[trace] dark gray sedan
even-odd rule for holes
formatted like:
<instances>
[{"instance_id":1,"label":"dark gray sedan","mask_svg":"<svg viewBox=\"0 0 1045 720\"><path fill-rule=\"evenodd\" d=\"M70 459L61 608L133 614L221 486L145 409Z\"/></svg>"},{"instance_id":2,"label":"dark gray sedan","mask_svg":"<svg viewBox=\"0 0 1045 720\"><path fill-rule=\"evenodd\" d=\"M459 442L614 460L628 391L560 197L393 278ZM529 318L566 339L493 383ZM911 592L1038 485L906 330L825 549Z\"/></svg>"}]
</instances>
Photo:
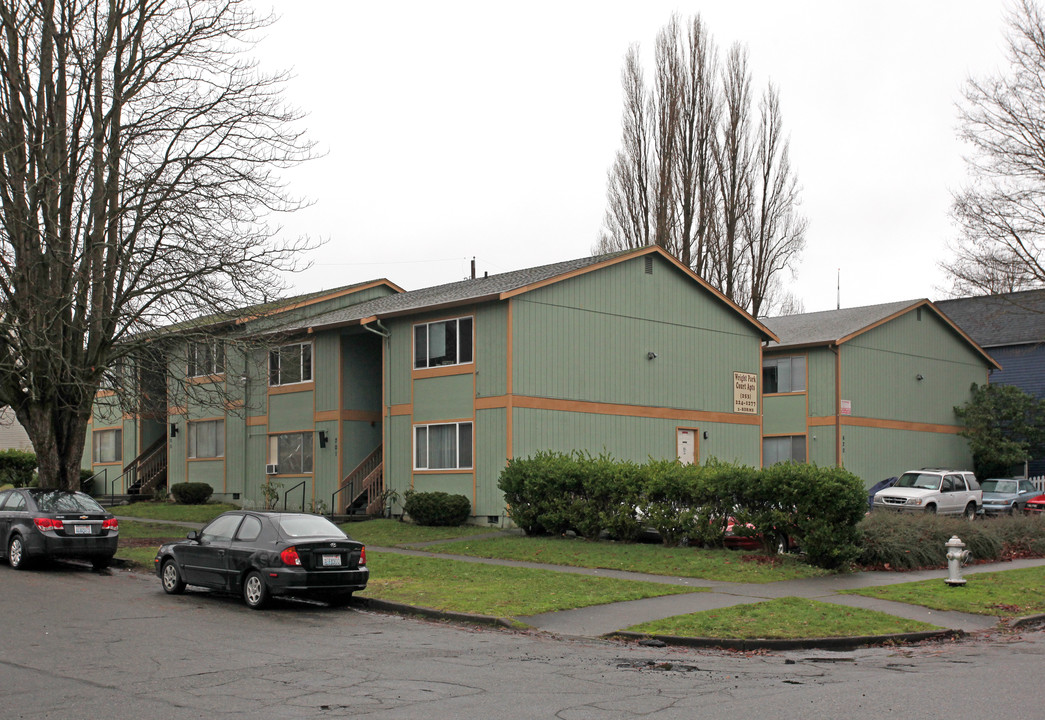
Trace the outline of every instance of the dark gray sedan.
<instances>
[{"instance_id":1,"label":"dark gray sedan","mask_svg":"<svg viewBox=\"0 0 1045 720\"><path fill-rule=\"evenodd\" d=\"M199 531L191 531L185 540L161 546L155 558L155 569L164 592L178 595L189 585L240 594L249 608L257 609L265 606L274 594L320 599L333 605L345 604L356 591L365 589L369 576L364 545L351 539L328 519L312 514L244 511L231 511L221 515Z\"/></svg>"},{"instance_id":2,"label":"dark gray sedan","mask_svg":"<svg viewBox=\"0 0 1045 720\"><path fill-rule=\"evenodd\" d=\"M90 561L96 570L107 567L117 549L119 530L118 520L88 495L79 492L34 488L18 488L0 492L0 537L4 541L0 549L12 568L23 569L36 560L53 559L78 559Z\"/></svg>"},{"instance_id":3,"label":"dark gray sedan","mask_svg":"<svg viewBox=\"0 0 1045 720\"><path fill-rule=\"evenodd\" d=\"M1026 479L988 479L981 482L983 493L983 512L988 515L1003 514L1013 514L1024 511L1029 500L1041 494L1035 487L1032 482Z\"/></svg>"}]
</instances>

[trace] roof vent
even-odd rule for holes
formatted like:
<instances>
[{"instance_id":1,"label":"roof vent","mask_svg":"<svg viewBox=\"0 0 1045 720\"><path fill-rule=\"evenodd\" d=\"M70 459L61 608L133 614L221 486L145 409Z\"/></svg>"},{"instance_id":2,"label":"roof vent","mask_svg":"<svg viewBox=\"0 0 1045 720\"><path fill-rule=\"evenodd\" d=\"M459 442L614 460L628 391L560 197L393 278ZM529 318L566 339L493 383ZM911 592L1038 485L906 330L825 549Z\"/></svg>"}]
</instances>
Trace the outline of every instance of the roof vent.
<instances>
[{"instance_id":1,"label":"roof vent","mask_svg":"<svg viewBox=\"0 0 1045 720\"><path fill-rule=\"evenodd\" d=\"M648 255L644 258L645 264L645 274L649 274L652 275L653 273L654 260L652 255Z\"/></svg>"}]
</instances>

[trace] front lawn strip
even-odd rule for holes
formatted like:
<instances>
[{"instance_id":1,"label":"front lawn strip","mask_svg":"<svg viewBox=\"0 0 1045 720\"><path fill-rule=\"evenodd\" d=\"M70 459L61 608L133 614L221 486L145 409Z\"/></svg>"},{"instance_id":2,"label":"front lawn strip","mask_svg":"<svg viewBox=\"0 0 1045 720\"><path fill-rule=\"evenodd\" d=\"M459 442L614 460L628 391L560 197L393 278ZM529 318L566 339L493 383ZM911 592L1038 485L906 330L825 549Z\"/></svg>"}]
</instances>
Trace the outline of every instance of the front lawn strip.
<instances>
[{"instance_id":1,"label":"front lawn strip","mask_svg":"<svg viewBox=\"0 0 1045 720\"><path fill-rule=\"evenodd\" d=\"M157 546L147 547L143 546L139 547L127 547L119 546L115 557L134 567L150 572L153 570L154 563L154 559L157 553Z\"/></svg>"},{"instance_id":2,"label":"front lawn strip","mask_svg":"<svg viewBox=\"0 0 1045 720\"><path fill-rule=\"evenodd\" d=\"M890 635L902 633L933 631L941 628L922 622L892 616L881 612L840 606L796 597L786 597L777 599L671 617L640 624L627 628L631 632L654 635L697 638L764 639L798 639Z\"/></svg>"},{"instance_id":3,"label":"front lawn strip","mask_svg":"<svg viewBox=\"0 0 1045 720\"><path fill-rule=\"evenodd\" d=\"M1041 592L1045 582L1045 567L1028 568L986 573L968 574L964 576L967 582L964 586L951 587L941 579L929 580L857 590L848 590L844 592L922 606L938 610L954 611L1004 617L1045 613L1045 595Z\"/></svg>"},{"instance_id":4,"label":"front lawn strip","mask_svg":"<svg viewBox=\"0 0 1045 720\"><path fill-rule=\"evenodd\" d=\"M671 548L660 545L546 537L527 537L507 535L503 537L469 540L442 544L428 549L435 552L498 559L505 559L579 567L615 570L649 574L736 582L762 583L828 575L828 571L805 564L795 557L748 554L741 551L701 548Z\"/></svg>"},{"instance_id":5,"label":"front lawn strip","mask_svg":"<svg viewBox=\"0 0 1045 720\"><path fill-rule=\"evenodd\" d=\"M140 539L157 538L166 540L171 538L184 539L190 528L164 523L152 523L122 519L119 522L120 539Z\"/></svg>"},{"instance_id":6,"label":"front lawn strip","mask_svg":"<svg viewBox=\"0 0 1045 720\"><path fill-rule=\"evenodd\" d=\"M663 584L587 576L544 570L481 564L447 559L368 552L368 565L371 574L367 589L359 596L445 611L509 618L652 597L694 592L694 588Z\"/></svg>"},{"instance_id":7,"label":"front lawn strip","mask_svg":"<svg viewBox=\"0 0 1045 720\"><path fill-rule=\"evenodd\" d=\"M111 512L118 517L133 517L184 522L207 523L226 511L240 509L237 505L225 503L209 503L201 505L189 505L161 502L139 502L110 508Z\"/></svg>"},{"instance_id":8,"label":"front lawn strip","mask_svg":"<svg viewBox=\"0 0 1045 720\"><path fill-rule=\"evenodd\" d=\"M487 528L469 525L454 527L438 526L424 526L388 519L374 519L366 521L344 523L338 526L352 538L365 544L386 547L399 547L422 543L466 538L470 536L502 532L497 527Z\"/></svg>"}]
</instances>

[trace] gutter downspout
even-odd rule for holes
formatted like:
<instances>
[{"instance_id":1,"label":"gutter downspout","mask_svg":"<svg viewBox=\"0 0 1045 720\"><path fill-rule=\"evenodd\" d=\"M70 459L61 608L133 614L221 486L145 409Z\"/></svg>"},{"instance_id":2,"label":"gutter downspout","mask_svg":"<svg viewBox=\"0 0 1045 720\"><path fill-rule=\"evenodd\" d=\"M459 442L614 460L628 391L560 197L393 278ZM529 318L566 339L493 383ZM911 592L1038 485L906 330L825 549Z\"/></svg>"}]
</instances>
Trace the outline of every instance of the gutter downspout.
<instances>
[{"instance_id":1,"label":"gutter downspout","mask_svg":"<svg viewBox=\"0 0 1045 720\"><path fill-rule=\"evenodd\" d=\"M362 325L363 329L378 335L386 339L390 337L390 330L381 323L380 319L376 319L371 325L370 323Z\"/></svg>"}]
</instances>

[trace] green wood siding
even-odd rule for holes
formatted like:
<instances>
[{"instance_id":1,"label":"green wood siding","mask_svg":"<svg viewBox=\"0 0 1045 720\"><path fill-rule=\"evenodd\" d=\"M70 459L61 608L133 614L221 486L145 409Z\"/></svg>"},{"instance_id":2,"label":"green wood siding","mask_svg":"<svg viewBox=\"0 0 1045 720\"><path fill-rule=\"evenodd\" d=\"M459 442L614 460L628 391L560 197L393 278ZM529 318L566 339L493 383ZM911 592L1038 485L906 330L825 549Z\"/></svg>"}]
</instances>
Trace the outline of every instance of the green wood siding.
<instances>
[{"instance_id":1,"label":"green wood siding","mask_svg":"<svg viewBox=\"0 0 1045 720\"><path fill-rule=\"evenodd\" d=\"M483 397L504 395L507 391L508 341L508 303L497 303L482 306L475 312L475 336L476 396Z\"/></svg>"},{"instance_id":2,"label":"green wood siding","mask_svg":"<svg viewBox=\"0 0 1045 720\"><path fill-rule=\"evenodd\" d=\"M763 401L764 412L763 425L763 435L792 435L805 434L807 423L806 394L797 394L795 395L786 395L764 396Z\"/></svg>"},{"instance_id":3,"label":"green wood siding","mask_svg":"<svg viewBox=\"0 0 1045 720\"><path fill-rule=\"evenodd\" d=\"M341 407L345 409L381 412L381 337L366 331L340 337L340 341L342 357L343 379Z\"/></svg>"},{"instance_id":4,"label":"green wood siding","mask_svg":"<svg viewBox=\"0 0 1045 720\"><path fill-rule=\"evenodd\" d=\"M507 411L503 407L476 411L474 431L476 479L475 501L475 514L479 516L505 515L503 495L496 485L501 472L507 463Z\"/></svg>"},{"instance_id":5,"label":"green wood siding","mask_svg":"<svg viewBox=\"0 0 1045 720\"><path fill-rule=\"evenodd\" d=\"M418 379L414 381L413 423L430 423L473 418L474 411L473 374Z\"/></svg>"},{"instance_id":6,"label":"green wood siding","mask_svg":"<svg viewBox=\"0 0 1045 720\"><path fill-rule=\"evenodd\" d=\"M972 459L966 440L955 434L905 431L898 430L855 427L843 427L843 466L862 479L867 487L881 480L901 474L907 470L934 466L972 470Z\"/></svg>"},{"instance_id":7,"label":"green wood siding","mask_svg":"<svg viewBox=\"0 0 1045 720\"><path fill-rule=\"evenodd\" d=\"M310 391L287 393L270 395L269 400L268 429L270 433L279 433L308 431L312 430L314 422L313 404L314 392Z\"/></svg>"},{"instance_id":8,"label":"green wood siding","mask_svg":"<svg viewBox=\"0 0 1045 720\"><path fill-rule=\"evenodd\" d=\"M809 416L814 417L825 417L835 415L837 410L836 385L836 356L832 350L825 348L813 348L806 351L807 361L807 391L809 399Z\"/></svg>"}]
</instances>

